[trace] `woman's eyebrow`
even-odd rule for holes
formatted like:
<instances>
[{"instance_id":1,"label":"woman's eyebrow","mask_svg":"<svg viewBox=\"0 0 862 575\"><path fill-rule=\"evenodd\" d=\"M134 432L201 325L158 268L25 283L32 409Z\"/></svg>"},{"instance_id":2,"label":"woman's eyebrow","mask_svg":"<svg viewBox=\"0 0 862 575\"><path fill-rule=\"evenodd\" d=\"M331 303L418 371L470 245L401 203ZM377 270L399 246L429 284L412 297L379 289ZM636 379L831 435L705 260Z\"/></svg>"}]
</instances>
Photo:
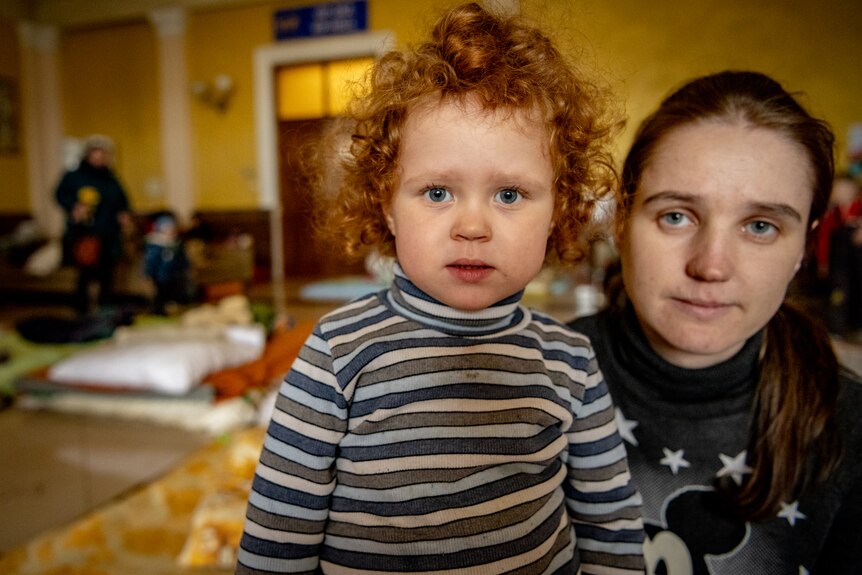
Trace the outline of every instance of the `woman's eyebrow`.
<instances>
[{"instance_id":1,"label":"woman's eyebrow","mask_svg":"<svg viewBox=\"0 0 862 575\"><path fill-rule=\"evenodd\" d=\"M662 201L690 203L696 203L697 196L693 194L677 191L669 190L656 193L648 197L644 200L643 205L647 205L651 203Z\"/></svg>"},{"instance_id":2,"label":"woman's eyebrow","mask_svg":"<svg viewBox=\"0 0 862 575\"><path fill-rule=\"evenodd\" d=\"M788 204L779 202L752 202L747 205L750 211L766 215L771 215L775 217L788 217L797 221L802 221L802 216L797 210ZM688 193L670 190L657 193L646 198L643 203L644 206L660 201L677 202L689 204L693 204L697 203L697 195Z\"/></svg>"},{"instance_id":3,"label":"woman's eyebrow","mask_svg":"<svg viewBox=\"0 0 862 575\"><path fill-rule=\"evenodd\" d=\"M756 202L752 204L752 209L760 213L764 213L780 217L782 216L790 218L800 222L802 221L802 217L800 213L790 205L783 203L776 203Z\"/></svg>"}]
</instances>

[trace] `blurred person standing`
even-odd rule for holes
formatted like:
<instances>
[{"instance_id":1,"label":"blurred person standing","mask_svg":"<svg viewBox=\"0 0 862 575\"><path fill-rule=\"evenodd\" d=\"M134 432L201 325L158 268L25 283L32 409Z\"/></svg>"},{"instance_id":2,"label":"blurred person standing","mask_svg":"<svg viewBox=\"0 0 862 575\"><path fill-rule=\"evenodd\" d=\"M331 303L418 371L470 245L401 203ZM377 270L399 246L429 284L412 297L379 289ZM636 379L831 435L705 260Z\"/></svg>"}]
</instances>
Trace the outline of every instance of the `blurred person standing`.
<instances>
[{"instance_id":1,"label":"blurred person standing","mask_svg":"<svg viewBox=\"0 0 862 575\"><path fill-rule=\"evenodd\" d=\"M74 300L75 309L83 315L91 309L90 285L96 281L99 287L97 303L101 306L111 303L113 292L114 271L122 253L122 227L131 225L130 206L125 190L112 169L114 145L110 138L100 135L92 135L86 139L82 158L78 167L65 173L57 187L55 195L57 201L66 213L66 225L63 239L64 261L79 268Z\"/></svg>"}]
</instances>

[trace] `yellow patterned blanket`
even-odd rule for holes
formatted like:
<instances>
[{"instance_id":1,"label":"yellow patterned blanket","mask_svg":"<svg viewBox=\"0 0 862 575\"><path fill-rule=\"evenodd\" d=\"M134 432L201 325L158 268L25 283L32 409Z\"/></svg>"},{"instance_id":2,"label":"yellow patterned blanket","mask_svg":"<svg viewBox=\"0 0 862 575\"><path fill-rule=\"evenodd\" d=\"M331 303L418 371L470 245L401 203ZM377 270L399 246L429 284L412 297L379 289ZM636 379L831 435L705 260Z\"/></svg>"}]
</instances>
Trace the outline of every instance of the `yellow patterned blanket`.
<instances>
[{"instance_id":1,"label":"yellow patterned blanket","mask_svg":"<svg viewBox=\"0 0 862 575\"><path fill-rule=\"evenodd\" d=\"M99 509L68 526L45 533L27 544L0 557L0 573L8 575L209 575L233 573L237 546L241 534L250 483L263 441L264 429L255 427L225 435L189 458L177 468L158 480Z\"/></svg>"}]
</instances>

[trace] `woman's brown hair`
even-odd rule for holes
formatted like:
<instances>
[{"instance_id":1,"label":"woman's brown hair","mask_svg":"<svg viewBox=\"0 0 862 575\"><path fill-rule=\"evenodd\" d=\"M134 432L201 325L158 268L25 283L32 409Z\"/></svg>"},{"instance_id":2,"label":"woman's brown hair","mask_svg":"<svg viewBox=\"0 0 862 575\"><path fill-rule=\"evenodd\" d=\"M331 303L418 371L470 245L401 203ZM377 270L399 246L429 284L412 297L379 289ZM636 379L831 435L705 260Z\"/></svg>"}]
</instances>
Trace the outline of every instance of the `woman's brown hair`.
<instances>
[{"instance_id":1,"label":"woman's brown hair","mask_svg":"<svg viewBox=\"0 0 862 575\"><path fill-rule=\"evenodd\" d=\"M740 487L731 481L717 480L716 488L734 504L738 516L751 520L774 515L780 503L795 500L800 492L825 480L840 460L840 446L834 415L838 392L838 363L826 329L798 308L785 301L767 325L763 344L747 459L752 471ZM796 99L777 82L759 72L727 71L693 80L675 91L640 125L623 166L619 200L618 225L624 225L640 184L641 177L658 145L670 132L682 126L705 122L743 122L757 128L772 130L798 145L808 158L813 193L809 223L812 230L827 208L834 172L833 148L834 136L826 123L811 116Z\"/></svg>"},{"instance_id":2,"label":"woman's brown hair","mask_svg":"<svg viewBox=\"0 0 862 575\"><path fill-rule=\"evenodd\" d=\"M472 97L488 111L538 111L544 125L555 178L555 225L548 243L548 251L567 264L579 261L584 256L583 229L589 224L595 204L614 189L617 178L607 144L618 122L610 121L607 93L564 58L544 33L516 17L499 17L472 2L450 9L437 22L429 39L409 49L389 51L374 64L365 94L351 103L348 118L351 136L350 152L344 155L335 200L324 205L321 231L326 235L334 234L348 256L360 256L372 246L384 255L394 256L394 239L383 216L396 182L399 147L406 118L417 106L434 98L462 100Z\"/></svg>"}]
</instances>

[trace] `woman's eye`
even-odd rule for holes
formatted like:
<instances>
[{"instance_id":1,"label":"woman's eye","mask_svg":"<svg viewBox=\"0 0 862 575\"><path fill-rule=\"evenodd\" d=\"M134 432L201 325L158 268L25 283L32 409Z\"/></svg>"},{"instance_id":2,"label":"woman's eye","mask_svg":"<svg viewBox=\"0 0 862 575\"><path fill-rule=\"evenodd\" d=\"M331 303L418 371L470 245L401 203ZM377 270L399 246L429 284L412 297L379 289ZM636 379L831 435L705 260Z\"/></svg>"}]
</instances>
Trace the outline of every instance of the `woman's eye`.
<instances>
[{"instance_id":1,"label":"woman's eye","mask_svg":"<svg viewBox=\"0 0 862 575\"><path fill-rule=\"evenodd\" d=\"M660 218L661 221L666 224L673 227L679 227L684 225L689 222L689 218L684 214L680 212L670 212L662 215Z\"/></svg>"},{"instance_id":2,"label":"woman's eye","mask_svg":"<svg viewBox=\"0 0 862 575\"><path fill-rule=\"evenodd\" d=\"M515 189L508 188L501 190L495 195L501 203L508 204L513 204L520 200L522 196L521 192Z\"/></svg>"},{"instance_id":3,"label":"woman's eye","mask_svg":"<svg viewBox=\"0 0 862 575\"><path fill-rule=\"evenodd\" d=\"M437 203L447 201L451 199L451 193L447 189L440 187L430 187L425 190L424 195L427 198L431 201Z\"/></svg>"},{"instance_id":4,"label":"woman's eye","mask_svg":"<svg viewBox=\"0 0 862 575\"><path fill-rule=\"evenodd\" d=\"M745 229L754 235L761 237L771 237L777 234L778 230L776 226L769 222L759 220L757 221L751 222L745 225Z\"/></svg>"}]
</instances>

